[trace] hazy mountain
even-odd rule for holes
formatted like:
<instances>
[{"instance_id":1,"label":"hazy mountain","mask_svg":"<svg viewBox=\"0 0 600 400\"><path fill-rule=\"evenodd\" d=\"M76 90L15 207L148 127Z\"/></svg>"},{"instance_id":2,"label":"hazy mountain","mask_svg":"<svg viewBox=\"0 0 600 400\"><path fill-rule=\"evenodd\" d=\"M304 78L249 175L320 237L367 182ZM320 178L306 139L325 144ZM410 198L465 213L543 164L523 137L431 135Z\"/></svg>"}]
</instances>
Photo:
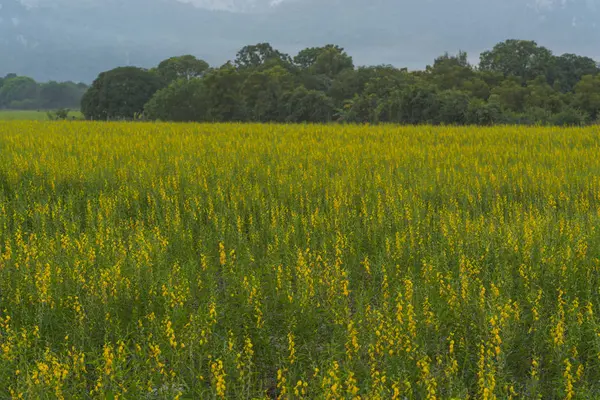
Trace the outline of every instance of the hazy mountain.
<instances>
[{"instance_id":1,"label":"hazy mountain","mask_svg":"<svg viewBox=\"0 0 600 400\"><path fill-rule=\"evenodd\" d=\"M235 56L235 52L244 45L266 40L282 50L293 53L304 47L332 43L340 44L348 50L358 64L379 64L386 63L420 69L444 51L467 50L475 61L480 52L507 38L533 39L559 53L570 52L600 58L600 0L293 0L0 0L0 75L12 72L32 76L40 80L54 79L91 81L99 72L121 65L153 66L166 57L190 52L216 66Z\"/></svg>"}]
</instances>

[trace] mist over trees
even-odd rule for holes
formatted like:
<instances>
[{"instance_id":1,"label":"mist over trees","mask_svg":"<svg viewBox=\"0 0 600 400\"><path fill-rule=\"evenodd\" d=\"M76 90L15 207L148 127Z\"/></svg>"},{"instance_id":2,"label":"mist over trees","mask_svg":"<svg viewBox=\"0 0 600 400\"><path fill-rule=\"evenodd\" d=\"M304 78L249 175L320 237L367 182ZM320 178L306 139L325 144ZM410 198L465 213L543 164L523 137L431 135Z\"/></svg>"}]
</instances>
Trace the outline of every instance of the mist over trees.
<instances>
[{"instance_id":1,"label":"mist over trees","mask_svg":"<svg viewBox=\"0 0 600 400\"><path fill-rule=\"evenodd\" d=\"M302 50L294 57L273 48L268 42L246 46L239 51L233 60L217 68L210 68L206 62L189 55L169 58L153 69L119 68L101 74L83 98L82 111L87 119L119 119L142 118L151 120L201 122L320 122L431 124L534 124L579 125L595 123L600 119L600 66L593 59L573 54L554 55L552 51L532 41L510 39L481 54L479 66L470 65L467 53L443 54L424 70L412 71L387 65L356 67L351 56L342 47L331 44ZM18 82L25 89L32 83Z\"/></svg>"},{"instance_id":2,"label":"mist over trees","mask_svg":"<svg viewBox=\"0 0 600 400\"><path fill-rule=\"evenodd\" d=\"M37 109L42 109L46 110L55 109L68 108L79 109L82 97L89 86L81 83L52 81L44 83L39 83L29 77L13 74L9 74L4 77L0 77L0 109L30 110Z\"/></svg>"}]
</instances>

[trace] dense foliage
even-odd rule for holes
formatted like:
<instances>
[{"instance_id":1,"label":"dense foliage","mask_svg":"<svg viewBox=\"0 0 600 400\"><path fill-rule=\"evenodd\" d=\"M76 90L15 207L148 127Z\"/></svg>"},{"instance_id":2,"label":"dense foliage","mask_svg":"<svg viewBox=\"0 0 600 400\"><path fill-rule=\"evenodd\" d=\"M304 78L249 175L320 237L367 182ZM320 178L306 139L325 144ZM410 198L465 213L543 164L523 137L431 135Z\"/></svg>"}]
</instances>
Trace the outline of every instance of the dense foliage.
<instances>
[{"instance_id":1,"label":"dense foliage","mask_svg":"<svg viewBox=\"0 0 600 400\"><path fill-rule=\"evenodd\" d=\"M121 67L101 73L81 99L81 111L87 119L100 120L123 119L133 119L143 112L144 106L161 86L161 79L158 75L137 67Z\"/></svg>"},{"instance_id":2,"label":"dense foliage","mask_svg":"<svg viewBox=\"0 0 600 400\"><path fill-rule=\"evenodd\" d=\"M208 64L189 55L165 60L155 69L147 71L161 78L162 88L145 107L144 118L169 121L330 122L380 123L387 122L410 124L535 124L578 125L596 123L600 116L600 69L593 59L570 54L556 56L549 50L532 41L508 40L481 54L479 66L469 64L467 54L462 52L454 56L446 54L438 58L423 71L410 71L389 66L355 67L352 58L341 47L333 45L302 50L293 58L264 43L243 47L233 61L215 69L208 68ZM131 91L123 94L125 99L137 94Z\"/></svg>"},{"instance_id":3,"label":"dense foliage","mask_svg":"<svg viewBox=\"0 0 600 400\"><path fill-rule=\"evenodd\" d=\"M437 399L590 399L600 397L600 161L598 128L470 128L331 125L231 125L19 122L0 125L0 398L255 399Z\"/></svg>"},{"instance_id":4,"label":"dense foliage","mask_svg":"<svg viewBox=\"0 0 600 400\"><path fill-rule=\"evenodd\" d=\"M44 83L38 83L31 78L23 76L18 76L14 74L10 74L0 79L0 109L28 110L41 109L55 109L70 108L79 109L80 104L82 97L87 89L87 85L81 83L77 84L72 82L57 82L53 81Z\"/></svg>"}]
</instances>

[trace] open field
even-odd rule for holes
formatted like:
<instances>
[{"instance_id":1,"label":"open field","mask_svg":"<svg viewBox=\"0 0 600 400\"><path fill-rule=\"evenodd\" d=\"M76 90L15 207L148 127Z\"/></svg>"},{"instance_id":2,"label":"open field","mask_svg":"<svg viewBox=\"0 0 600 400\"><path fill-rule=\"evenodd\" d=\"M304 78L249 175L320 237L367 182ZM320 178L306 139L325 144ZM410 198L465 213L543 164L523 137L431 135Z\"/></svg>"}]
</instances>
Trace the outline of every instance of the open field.
<instances>
[{"instance_id":1,"label":"open field","mask_svg":"<svg viewBox=\"0 0 600 400\"><path fill-rule=\"evenodd\" d=\"M41 121L49 120L48 119L47 111L25 110L0 110L0 121L13 121L20 120ZM81 113L78 111L69 111L69 117L79 119L82 117Z\"/></svg>"},{"instance_id":2,"label":"open field","mask_svg":"<svg viewBox=\"0 0 600 400\"><path fill-rule=\"evenodd\" d=\"M0 125L0 397L169 399L226 398L394 399L509 398L597 398L600 394L600 134L598 128L575 129L499 127L487 128L133 124L12 122Z\"/></svg>"}]
</instances>

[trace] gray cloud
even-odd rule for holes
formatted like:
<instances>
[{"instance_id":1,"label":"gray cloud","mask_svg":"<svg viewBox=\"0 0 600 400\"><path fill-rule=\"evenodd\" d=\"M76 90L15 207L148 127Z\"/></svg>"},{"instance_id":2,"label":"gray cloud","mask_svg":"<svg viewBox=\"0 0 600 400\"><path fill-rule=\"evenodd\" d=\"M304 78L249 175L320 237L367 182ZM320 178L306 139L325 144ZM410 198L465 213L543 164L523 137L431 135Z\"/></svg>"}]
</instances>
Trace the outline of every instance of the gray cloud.
<instances>
[{"instance_id":1,"label":"gray cloud","mask_svg":"<svg viewBox=\"0 0 600 400\"><path fill-rule=\"evenodd\" d=\"M414 69L423 67L445 51L465 50L473 60L496 43L509 38L531 39L559 53L569 52L600 58L600 0L165 0L0 0L0 74L14 72L30 75L38 79L69 79L91 81L99 72L121 65L155 66L161 59L174 55L190 53L204 59L212 65L219 65L232 58L243 45L269 41L278 49L293 54L302 48L332 43L341 45L353 56L357 64L389 64Z\"/></svg>"}]
</instances>

